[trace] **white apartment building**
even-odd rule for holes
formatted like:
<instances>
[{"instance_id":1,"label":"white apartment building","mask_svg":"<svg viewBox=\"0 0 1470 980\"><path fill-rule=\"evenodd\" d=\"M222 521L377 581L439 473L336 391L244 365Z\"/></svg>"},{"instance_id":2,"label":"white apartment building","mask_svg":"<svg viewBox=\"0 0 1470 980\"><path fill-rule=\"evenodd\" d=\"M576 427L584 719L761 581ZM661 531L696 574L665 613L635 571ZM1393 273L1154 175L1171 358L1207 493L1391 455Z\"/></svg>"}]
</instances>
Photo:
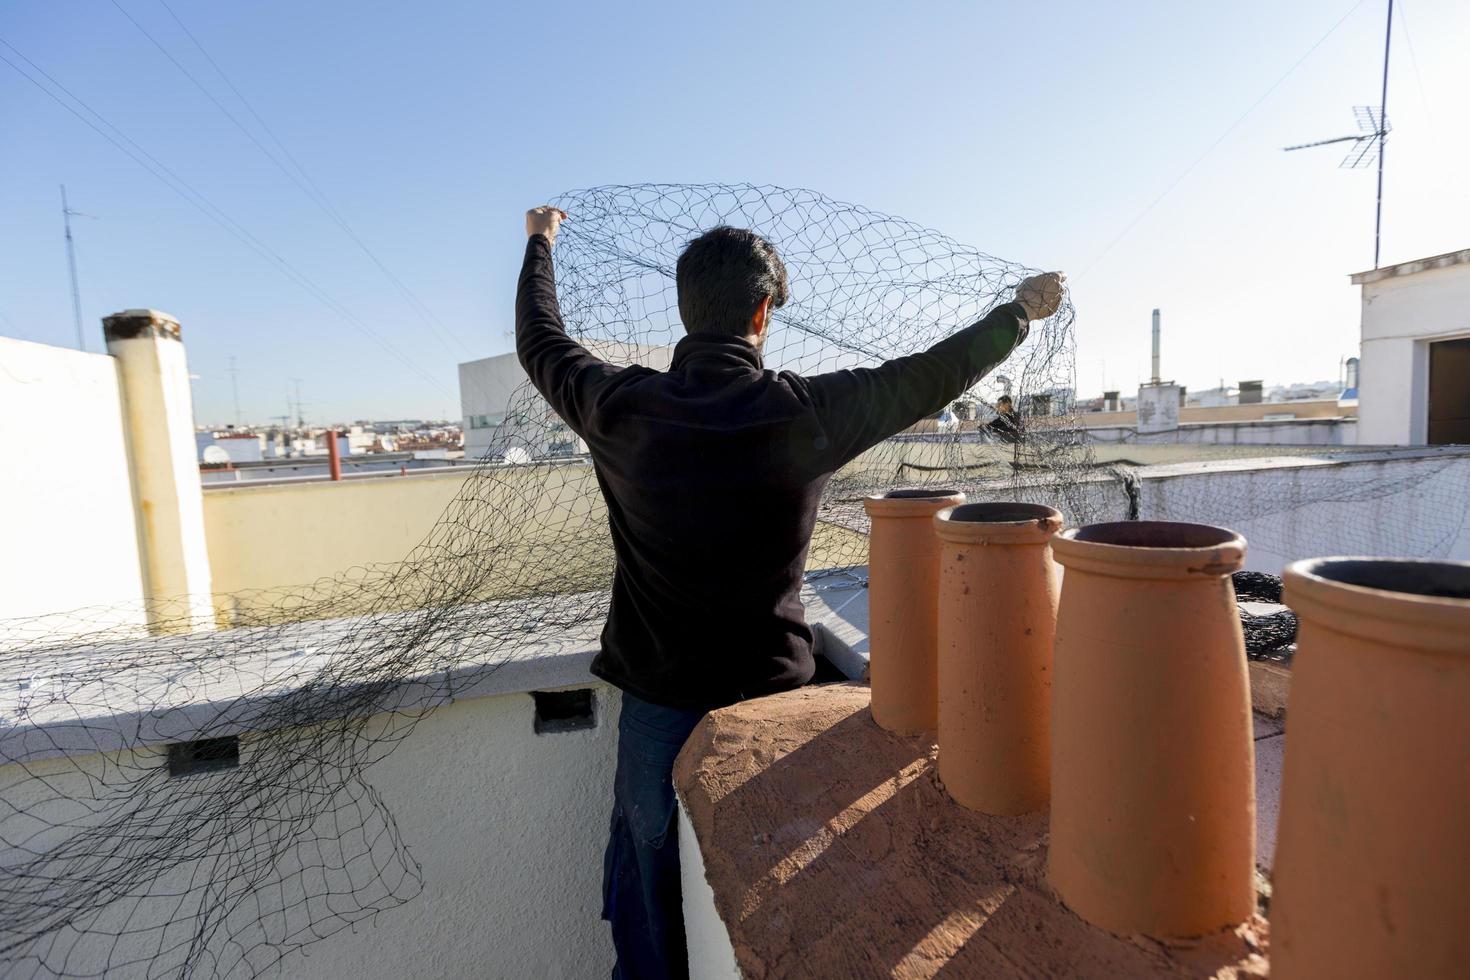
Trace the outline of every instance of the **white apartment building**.
<instances>
[{"instance_id":1,"label":"white apartment building","mask_svg":"<svg viewBox=\"0 0 1470 980\"><path fill-rule=\"evenodd\" d=\"M458 364L464 432L464 454L469 460L489 453L513 462L586 454L588 448L552 410L531 385L514 352ZM584 345L598 356L618 365L638 364L658 370L668 370L673 354L673 348L590 340Z\"/></svg>"},{"instance_id":2,"label":"white apartment building","mask_svg":"<svg viewBox=\"0 0 1470 980\"><path fill-rule=\"evenodd\" d=\"M1366 445L1470 444L1470 248L1352 275L1352 282L1361 286L1361 348L1358 443Z\"/></svg>"}]
</instances>

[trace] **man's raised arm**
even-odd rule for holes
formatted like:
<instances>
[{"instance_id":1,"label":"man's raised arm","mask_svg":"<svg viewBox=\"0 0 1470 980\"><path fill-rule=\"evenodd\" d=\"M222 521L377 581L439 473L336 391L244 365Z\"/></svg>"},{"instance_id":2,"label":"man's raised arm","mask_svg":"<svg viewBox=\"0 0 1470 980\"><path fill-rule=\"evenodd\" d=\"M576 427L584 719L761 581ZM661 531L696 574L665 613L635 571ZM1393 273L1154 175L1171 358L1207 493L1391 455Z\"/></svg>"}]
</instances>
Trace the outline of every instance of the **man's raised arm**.
<instances>
[{"instance_id":1,"label":"man's raised arm","mask_svg":"<svg viewBox=\"0 0 1470 980\"><path fill-rule=\"evenodd\" d=\"M518 358L533 384L559 415L576 431L581 432L584 408L596 383L618 369L593 355L566 333L557 301L552 254L552 248L560 223L568 216L556 207L539 207L526 212L528 242L517 291L515 333Z\"/></svg>"},{"instance_id":2,"label":"man's raised arm","mask_svg":"<svg viewBox=\"0 0 1470 980\"><path fill-rule=\"evenodd\" d=\"M1001 362L1026 338L1030 320L1048 317L1061 305L1065 275L1049 273L1029 278L1017 288L1016 300L993 309L985 318L943 340L925 351L889 361L877 367L843 370L804 379L837 458L844 461L944 408Z\"/></svg>"}]
</instances>

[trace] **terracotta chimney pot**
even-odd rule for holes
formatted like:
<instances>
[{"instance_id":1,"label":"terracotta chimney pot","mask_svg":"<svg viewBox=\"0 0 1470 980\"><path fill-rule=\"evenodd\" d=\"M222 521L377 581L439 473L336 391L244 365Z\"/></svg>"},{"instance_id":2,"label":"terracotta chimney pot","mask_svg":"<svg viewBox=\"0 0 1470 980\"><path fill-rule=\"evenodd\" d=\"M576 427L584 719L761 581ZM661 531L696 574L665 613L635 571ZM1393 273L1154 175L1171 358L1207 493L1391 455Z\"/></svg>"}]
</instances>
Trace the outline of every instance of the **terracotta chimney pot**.
<instances>
[{"instance_id":1,"label":"terracotta chimney pot","mask_svg":"<svg viewBox=\"0 0 1470 980\"><path fill-rule=\"evenodd\" d=\"M1140 933L1159 938L1199 936L1241 922L1255 913L1253 740L1244 641L1229 575L1243 564L1245 540L1233 531L1204 525L1164 522L1122 522L1093 525L1056 534L1051 543L1056 558L1066 569L1056 629L1053 699L1052 811L1048 875L1064 902L1085 919L1116 934Z\"/></svg>"},{"instance_id":2,"label":"terracotta chimney pot","mask_svg":"<svg viewBox=\"0 0 1470 980\"><path fill-rule=\"evenodd\" d=\"M937 722L937 602L939 541L934 532L933 517L939 510L965 503L965 495L953 490L900 489L864 499L864 508L871 521L869 545L869 612L871 703L874 720L886 730L911 735L935 729Z\"/></svg>"},{"instance_id":3,"label":"terracotta chimney pot","mask_svg":"<svg viewBox=\"0 0 1470 980\"><path fill-rule=\"evenodd\" d=\"M1052 558L1050 539L1062 526L1062 515L1051 507L1022 503L974 503L944 509L933 519L940 542L938 653L938 771L946 790L960 804L989 814L1012 815L1044 809L1049 799L1052 651L1061 573Z\"/></svg>"},{"instance_id":4,"label":"terracotta chimney pot","mask_svg":"<svg viewBox=\"0 0 1470 980\"><path fill-rule=\"evenodd\" d=\"M1337 557L1296 562L1286 568L1284 600L1299 616L1298 649L1293 660L1272 907L1272 977L1450 977L1470 974L1470 707L1470 563Z\"/></svg>"}]
</instances>

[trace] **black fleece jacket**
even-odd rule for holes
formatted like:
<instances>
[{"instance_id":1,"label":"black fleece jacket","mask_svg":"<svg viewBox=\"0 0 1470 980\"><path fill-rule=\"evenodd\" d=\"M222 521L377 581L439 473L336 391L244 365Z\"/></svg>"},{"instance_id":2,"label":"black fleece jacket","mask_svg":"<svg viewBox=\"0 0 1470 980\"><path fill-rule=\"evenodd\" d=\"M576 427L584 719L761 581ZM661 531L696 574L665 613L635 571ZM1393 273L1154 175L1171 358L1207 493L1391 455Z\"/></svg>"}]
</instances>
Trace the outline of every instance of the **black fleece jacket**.
<instances>
[{"instance_id":1,"label":"black fleece jacket","mask_svg":"<svg viewBox=\"0 0 1470 980\"><path fill-rule=\"evenodd\" d=\"M867 449L949 404L1007 356L1027 333L1023 307L1011 302L925 351L867 368L810 376L764 370L760 351L743 339L695 333L678 341L669 371L614 366L596 357L567 335L559 312L550 244L539 234L528 241L516 301L516 337L519 359L536 388L588 446L606 505L617 560L610 610L592 673L649 702L686 709L707 710L802 685L813 675L812 638L798 594L822 491L834 471Z\"/></svg>"}]
</instances>

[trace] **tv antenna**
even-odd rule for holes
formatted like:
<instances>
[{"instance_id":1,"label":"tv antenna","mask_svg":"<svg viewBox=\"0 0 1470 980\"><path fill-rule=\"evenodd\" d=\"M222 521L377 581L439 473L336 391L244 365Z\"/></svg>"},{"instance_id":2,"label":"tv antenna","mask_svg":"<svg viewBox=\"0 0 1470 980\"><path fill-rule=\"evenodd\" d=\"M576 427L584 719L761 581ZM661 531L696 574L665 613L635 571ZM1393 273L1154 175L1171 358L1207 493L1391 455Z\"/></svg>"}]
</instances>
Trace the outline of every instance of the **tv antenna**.
<instances>
[{"instance_id":1,"label":"tv antenna","mask_svg":"<svg viewBox=\"0 0 1470 980\"><path fill-rule=\"evenodd\" d=\"M1377 162L1377 185L1374 246L1374 269L1379 268L1385 138L1391 130L1386 114L1386 106L1393 11L1393 0L1388 0L1384 52L1381 98L1379 106L1355 106L1354 111L1359 133L1286 147L1286 152L1348 142L1352 144L1339 167L1345 169L1362 169Z\"/></svg>"},{"instance_id":2,"label":"tv antenna","mask_svg":"<svg viewBox=\"0 0 1470 980\"><path fill-rule=\"evenodd\" d=\"M70 221L71 216L84 217L95 220L95 216L90 215L71 209L68 205L65 186L61 184L62 210L68 259L75 329L80 350L86 352L85 336L83 331L74 243Z\"/></svg>"}]
</instances>

